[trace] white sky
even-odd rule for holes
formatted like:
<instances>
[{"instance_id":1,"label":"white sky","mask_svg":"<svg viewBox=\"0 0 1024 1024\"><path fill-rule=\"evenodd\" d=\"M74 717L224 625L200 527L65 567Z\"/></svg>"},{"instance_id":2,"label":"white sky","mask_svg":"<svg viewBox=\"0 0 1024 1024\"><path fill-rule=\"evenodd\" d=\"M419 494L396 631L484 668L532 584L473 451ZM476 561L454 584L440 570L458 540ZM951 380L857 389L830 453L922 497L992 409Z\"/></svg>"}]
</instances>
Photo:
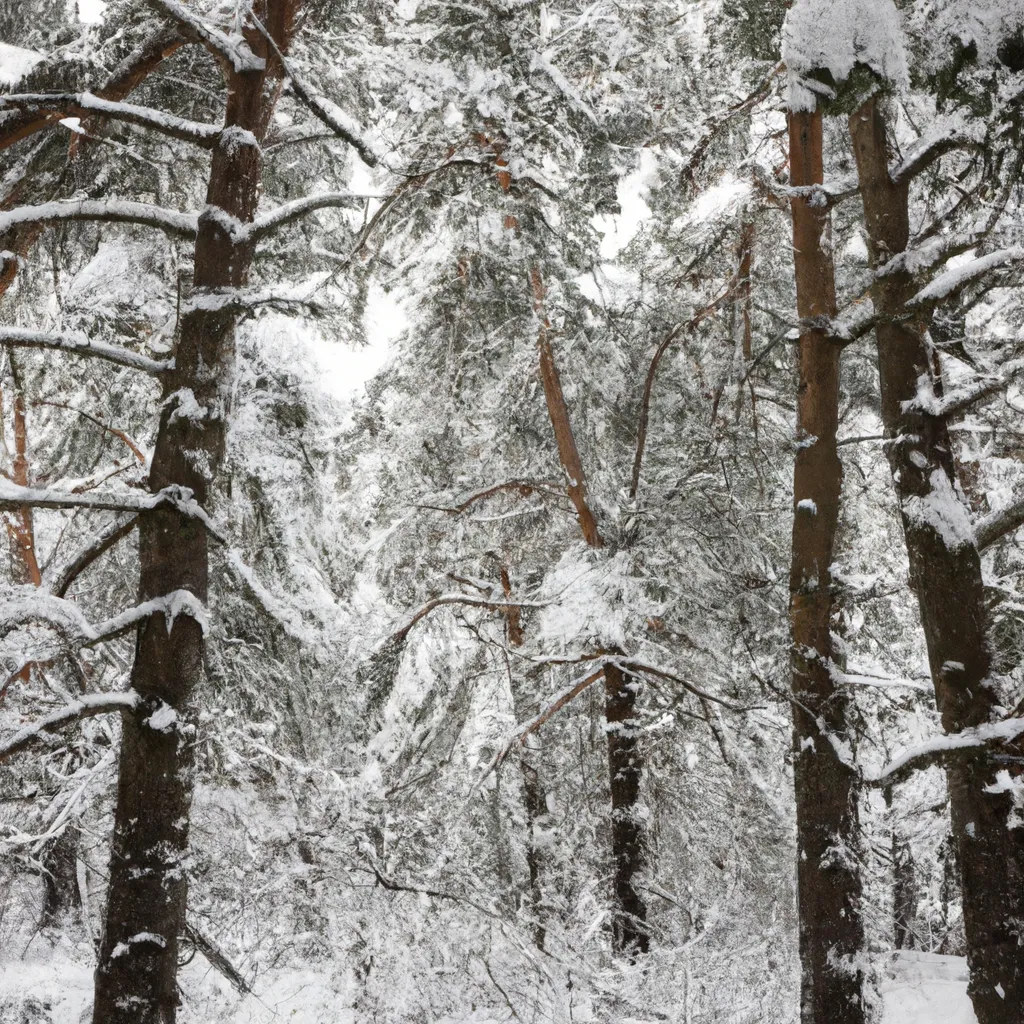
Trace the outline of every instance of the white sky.
<instances>
[{"instance_id":1,"label":"white sky","mask_svg":"<svg viewBox=\"0 0 1024 1024\"><path fill-rule=\"evenodd\" d=\"M91 24L97 23L103 20L104 13L107 5L105 0L78 0L79 20L84 23Z\"/></svg>"}]
</instances>

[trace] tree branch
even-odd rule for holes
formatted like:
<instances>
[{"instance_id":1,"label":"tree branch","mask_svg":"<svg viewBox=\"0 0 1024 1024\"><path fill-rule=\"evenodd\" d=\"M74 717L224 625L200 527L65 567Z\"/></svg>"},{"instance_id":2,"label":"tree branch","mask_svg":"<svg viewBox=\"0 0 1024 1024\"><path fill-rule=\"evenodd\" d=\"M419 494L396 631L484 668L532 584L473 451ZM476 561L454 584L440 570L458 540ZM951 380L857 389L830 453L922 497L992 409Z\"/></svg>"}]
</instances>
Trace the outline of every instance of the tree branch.
<instances>
[{"instance_id":1,"label":"tree branch","mask_svg":"<svg viewBox=\"0 0 1024 1024\"><path fill-rule=\"evenodd\" d=\"M516 491L523 497L529 497L536 491L543 491L551 493L559 497L564 497L564 491L556 484L544 481L535 481L523 479L517 479L498 484L473 494L457 505L449 507L426 504L417 504L417 508L439 511L454 515L462 514L474 504L504 491Z\"/></svg>"},{"instance_id":2,"label":"tree branch","mask_svg":"<svg viewBox=\"0 0 1024 1024\"><path fill-rule=\"evenodd\" d=\"M237 74L262 71L267 66L263 59L255 55L245 41L232 39L218 29L209 25L176 0L147 0L148 4L175 23L185 37L201 45L217 58L229 64Z\"/></svg>"},{"instance_id":3,"label":"tree branch","mask_svg":"<svg viewBox=\"0 0 1024 1024\"><path fill-rule=\"evenodd\" d=\"M1024 524L1024 497L1020 497L1008 506L981 519L975 526L976 543L980 552L985 550L1004 537L1013 532Z\"/></svg>"},{"instance_id":4,"label":"tree branch","mask_svg":"<svg viewBox=\"0 0 1024 1024\"><path fill-rule=\"evenodd\" d=\"M104 714L136 709L141 702L141 697L134 689L125 692L85 695L21 730L5 742L0 743L0 761L18 752L38 741L43 741L46 732L82 720Z\"/></svg>"},{"instance_id":5,"label":"tree branch","mask_svg":"<svg viewBox=\"0 0 1024 1024\"><path fill-rule=\"evenodd\" d=\"M202 954L209 964L223 976L235 989L240 995L245 996L251 994L252 990L240 972L217 946L192 924L186 923L183 936Z\"/></svg>"},{"instance_id":6,"label":"tree branch","mask_svg":"<svg viewBox=\"0 0 1024 1024\"><path fill-rule=\"evenodd\" d=\"M0 326L0 344L28 348L48 348L62 350L74 355L91 356L108 362L157 375L166 373L174 368L173 360L160 361L120 347L93 340L83 334L67 332L47 332L26 328Z\"/></svg>"},{"instance_id":7,"label":"tree branch","mask_svg":"<svg viewBox=\"0 0 1024 1024\"><path fill-rule=\"evenodd\" d=\"M92 542L75 556L70 562L58 569L44 575L43 583L55 596L63 598L72 584L84 571L104 554L132 532L138 524L138 516L133 516L125 520L115 524L94 538Z\"/></svg>"},{"instance_id":8,"label":"tree branch","mask_svg":"<svg viewBox=\"0 0 1024 1024\"><path fill-rule=\"evenodd\" d=\"M866 781L874 785L889 785L900 781L916 770L927 768L956 756L962 756L985 748L996 747L1013 741L1024 734L1024 718L1009 718L1003 720L935 738L908 750L885 766L876 774L864 776Z\"/></svg>"},{"instance_id":9,"label":"tree branch","mask_svg":"<svg viewBox=\"0 0 1024 1024\"><path fill-rule=\"evenodd\" d=\"M280 206L249 223L235 230L236 239L249 238L258 240L280 227L309 214L323 209L345 207L357 201L381 197L339 192L308 196Z\"/></svg>"},{"instance_id":10,"label":"tree branch","mask_svg":"<svg viewBox=\"0 0 1024 1024\"><path fill-rule=\"evenodd\" d=\"M224 540L215 529L207 514L194 499L190 489L174 485L152 494L137 496L126 494L76 494L54 489L36 489L19 486L0 478L0 510L13 510L25 505L49 509L84 508L96 511L110 511L142 513L173 506L182 514L199 520L213 537L223 544Z\"/></svg>"},{"instance_id":11,"label":"tree branch","mask_svg":"<svg viewBox=\"0 0 1024 1024\"><path fill-rule=\"evenodd\" d=\"M45 93L0 95L0 111L15 110L25 113L45 112L58 115L61 119L74 116L99 115L156 131L167 136L189 142L206 149L214 148L220 138L221 129L214 125L188 120L156 109L104 99L89 92L76 93Z\"/></svg>"},{"instance_id":12,"label":"tree branch","mask_svg":"<svg viewBox=\"0 0 1024 1024\"><path fill-rule=\"evenodd\" d=\"M976 149L981 148L977 141L959 133L944 133L920 142L918 145L902 163L891 169L890 175L894 184L898 185L917 176L943 155L956 149Z\"/></svg>"},{"instance_id":13,"label":"tree branch","mask_svg":"<svg viewBox=\"0 0 1024 1024\"><path fill-rule=\"evenodd\" d=\"M275 53L290 83L291 91L333 134L352 146L367 166L374 167L381 163L382 156L364 135L360 126L332 102L321 96L314 95L312 88L296 73L293 65L284 55L271 35L259 20L252 16L259 30Z\"/></svg>"},{"instance_id":14,"label":"tree branch","mask_svg":"<svg viewBox=\"0 0 1024 1024\"><path fill-rule=\"evenodd\" d=\"M157 228L173 235L195 238L199 218L193 213L183 213L144 203L116 200L66 200L21 207L0 213L0 233L23 224L45 225L59 222L76 221L98 221L112 223L130 223Z\"/></svg>"},{"instance_id":15,"label":"tree branch","mask_svg":"<svg viewBox=\"0 0 1024 1024\"><path fill-rule=\"evenodd\" d=\"M176 30L162 29L141 44L116 67L96 94L97 98L118 102L132 92L161 62L169 57L186 42ZM25 138L54 126L66 115L59 112L40 114L26 111L20 114L12 113L0 122L0 151ZM120 32L114 38L119 39Z\"/></svg>"}]
</instances>

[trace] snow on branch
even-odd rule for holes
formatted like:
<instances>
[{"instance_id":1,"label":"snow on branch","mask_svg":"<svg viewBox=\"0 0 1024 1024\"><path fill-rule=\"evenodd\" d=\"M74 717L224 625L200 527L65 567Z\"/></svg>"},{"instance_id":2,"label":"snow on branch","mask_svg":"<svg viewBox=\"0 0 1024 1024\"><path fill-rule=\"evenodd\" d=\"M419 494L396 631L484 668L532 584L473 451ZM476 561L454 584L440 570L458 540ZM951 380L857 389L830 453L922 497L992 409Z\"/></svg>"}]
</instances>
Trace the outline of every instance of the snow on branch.
<instances>
[{"instance_id":1,"label":"snow on branch","mask_svg":"<svg viewBox=\"0 0 1024 1024\"><path fill-rule=\"evenodd\" d=\"M122 200L87 200L83 199L52 202L15 208L0 214L0 234L22 224L42 225L68 221L99 221L111 223L130 223L157 228L170 234L193 238L197 231L198 219L195 213L184 213L149 204Z\"/></svg>"},{"instance_id":2,"label":"snow on branch","mask_svg":"<svg viewBox=\"0 0 1024 1024\"><path fill-rule=\"evenodd\" d=\"M908 73L902 24L893 0L797 0L786 14L783 27L782 56L788 70L789 85L788 104L790 110L812 112L816 107L818 94L831 99L836 94L832 86L846 81L858 66L866 66L883 80L901 86L908 80Z\"/></svg>"},{"instance_id":3,"label":"snow on branch","mask_svg":"<svg viewBox=\"0 0 1024 1024\"><path fill-rule=\"evenodd\" d=\"M77 355L91 356L108 362L154 374L162 374L174 368L173 360L156 360L127 349L92 340L83 333L37 331L29 328L0 326L0 344L29 348L48 348L61 350Z\"/></svg>"},{"instance_id":4,"label":"snow on branch","mask_svg":"<svg viewBox=\"0 0 1024 1024\"><path fill-rule=\"evenodd\" d=\"M967 286L976 282L990 272L1024 260L1024 246L1016 246L998 250L971 260L960 266L946 271L935 278L909 301L908 305L912 306L941 301Z\"/></svg>"},{"instance_id":5,"label":"snow on branch","mask_svg":"<svg viewBox=\"0 0 1024 1024\"><path fill-rule=\"evenodd\" d=\"M54 629L73 648L89 647L117 637L152 616L162 614L169 633L179 615L196 620L205 635L208 631L208 613L202 602L188 590L176 590L167 595L145 601L109 619L94 625L88 622L77 603L30 586L9 588L8 595L0 604L0 636L4 636L21 626L39 623Z\"/></svg>"},{"instance_id":6,"label":"snow on branch","mask_svg":"<svg viewBox=\"0 0 1024 1024\"><path fill-rule=\"evenodd\" d=\"M887 785L898 781L917 769L927 768L959 752L970 752L989 747L996 747L1014 740L1024 733L1024 718L1009 718L1004 720L941 736L909 749L894 759L876 773L864 774L865 781L875 785Z\"/></svg>"},{"instance_id":7,"label":"snow on branch","mask_svg":"<svg viewBox=\"0 0 1024 1024\"><path fill-rule=\"evenodd\" d=\"M0 760L21 751L35 742L44 741L49 731L75 722L107 713L134 710L140 705L142 698L135 690L121 692L84 695L63 707L47 715L16 733L9 739L0 743Z\"/></svg>"},{"instance_id":8,"label":"snow on branch","mask_svg":"<svg viewBox=\"0 0 1024 1024\"><path fill-rule=\"evenodd\" d=\"M904 411L919 410L938 418L947 418L961 414L978 402L1004 391L1010 383L1024 371L1024 360L1012 360L1006 364L1000 374L983 378L961 386L941 396L934 394L931 378L924 374L919 380L916 398L904 404Z\"/></svg>"},{"instance_id":9,"label":"snow on branch","mask_svg":"<svg viewBox=\"0 0 1024 1024\"><path fill-rule=\"evenodd\" d=\"M218 29L208 24L177 0L147 0L149 5L175 22L187 37L202 45L215 56L227 62L236 73L263 71L267 63L252 52L245 40L239 37L230 37Z\"/></svg>"},{"instance_id":10,"label":"snow on branch","mask_svg":"<svg viewBox=\"0 0 1024 1024\"><path fill-rule=\"evenodd\" d=\"M417 623L439 607L454 605L460 605L483 608L494 611L503 612L513 608L524 608L535 609L547 607L550 603L546 601L536 602L516 602L475 597L460 592L439 596L430 600L408 616L402 624L377 645L378 650L389 644L400 643Z\"/></svg>"},{"instance_id":11,"label":"snow on branch","mask_svg":"<svg viewBox=\"0 0 1024 1024\"><path fill-rule=\"evenodd\" d=\"M364 163L373 168L383 161L383 154L365 134L359 124L330 100L319 94L297 74L292 63L287 59L272 36L253 14L253 20L275 54L288 78L292 93L328 128L337 136L354 148Z\"/></svg>"},{"instance_id":12,"label":"snow on branch","mask_svg":"<svg viewBox=\"0 0 1024 1024\"><path fill-rule=\"evenodd\" d=\"M215 529L207 514L195 500L190 489L175 485L163 489L153 494L142 495L124 494L78 494L56 489L39 489L24 487L0 478L0 510L15 510L23 506L48 509L81 508L97 511L146 512L171 506L188 517L198 519L215 539L223 543L223 539Z\"/></svg>"},{"instance_id":13,"label":"snow on branch","mask_svg":"<svg viewBox=\"0 0 1024 1024\"><path fill-rule=\"evenodd\" d=\"M1001 539L1024 525L1024 496L1006 507L990 514L979 521L975 524L975 530L976 542L979 550L983 551Z\"/></svg>"},{"instance_id":14,"label":"snow on branch","mask_svg":"<svg viewBox=\"0 0 1024 1024\"><path fill-rule=\"evenodd\" d=\"M157 109L104 99L89 92L76 93L49 93L0 95L0 111L15 110L29 113L42 112L57 112L62 117L82 116L90 114L99 115L154 130L170 137L193 143L204 148L214 148L221 134L221 129L214 125L185 119Z\"/></svg>"},{"instance_id":15,"label":"snow on branch","mask_svg":"<svg viewBox=\"0 0 1024 1024\"><path fill-rule=\"evenodd\" d=\"M529 736L535 732L560 710L605 675L605 669L603 665L597 670L575 680L556 696L531 720L518 728L513 735L499 750L485 768L481 777L477 782L478 786L492 772L498 770L515 747L523 745Z\"/></svg>"},{"instance_id":16,"label":"snow on branch","mask_svg":"<svg viewBox=\"0 0 1024 1024\"><path fill-rule=\"evenodd\" d=\"M963 132L943 129L921 139L899 165L891 169L890 174L894 184L898 185L917 176L943 155L957 149L979 148L980 141Z\"/></svg>"},{"instance_id":17,"label":"snow on branch","mask_svg":"<svg viewBox=\"0 0 1024 1024\"><path fill-rule=\"evenodd\" d=\"M309 214L324 209L346 207L356 202L382 197L340 192L332 192L307 196L280 206L257 218L253 222L236 226L233 234L237 241L248 239L258 240L280 227Z\"/></svg>"}]
</instances>

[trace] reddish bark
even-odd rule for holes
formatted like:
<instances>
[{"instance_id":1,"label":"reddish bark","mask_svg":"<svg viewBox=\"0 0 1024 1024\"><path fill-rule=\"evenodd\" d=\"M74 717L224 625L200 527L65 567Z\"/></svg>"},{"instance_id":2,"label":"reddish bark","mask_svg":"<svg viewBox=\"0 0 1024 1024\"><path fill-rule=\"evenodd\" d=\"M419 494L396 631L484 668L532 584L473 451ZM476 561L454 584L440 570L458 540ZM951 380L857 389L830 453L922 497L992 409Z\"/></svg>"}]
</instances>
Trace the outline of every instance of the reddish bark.
<instances>
[{"instance_id":1,"label":"reddish bark","mask_svg":"<svg viewBox=\"0 0 1024 1024\"><path fill-rule=\"evenodd\" d=\"M803 329L800 339L790 605L794 772L797 820L797 888L802 972L801 1013L803 1024L863 1024L862 974L853 960L862 950L861 881L858 853L857 775L839 756L830 738L843 741L847 733L848 696L833 682L835 643L831 628L834 600L831 572L842 488L842 469L837 450L839 399L839 346L822 330ZM800 197L792 199L794 263L798 313L801 319L836 315L835 279L830 247L830 220L827 208ZM822 115L818 112L789 114L790 165L793 186L806 186L823 182Z\"/></svg>"}]
</instances>

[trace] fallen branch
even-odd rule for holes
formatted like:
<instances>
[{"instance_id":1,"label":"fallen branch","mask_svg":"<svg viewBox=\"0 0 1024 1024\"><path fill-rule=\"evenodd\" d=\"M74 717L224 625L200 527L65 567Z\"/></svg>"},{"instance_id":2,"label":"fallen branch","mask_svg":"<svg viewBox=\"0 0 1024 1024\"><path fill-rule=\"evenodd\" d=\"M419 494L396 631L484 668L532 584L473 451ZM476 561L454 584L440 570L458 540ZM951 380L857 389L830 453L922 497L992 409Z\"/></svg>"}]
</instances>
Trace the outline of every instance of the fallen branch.
<instances>
[{"instance_id":1,"label":"fallen branch","mask_svg":"<svg viewBox=\"0 0 1024 1024\"><path fill-rule=\"evenodd\" d=\"M252 990L240 972L217 946L191 923L185 923L184 938L192 944L194 948L200 952L210 965L224 977L240 995L245 996L251 994Z\"/></svg>"}]
</instances>

